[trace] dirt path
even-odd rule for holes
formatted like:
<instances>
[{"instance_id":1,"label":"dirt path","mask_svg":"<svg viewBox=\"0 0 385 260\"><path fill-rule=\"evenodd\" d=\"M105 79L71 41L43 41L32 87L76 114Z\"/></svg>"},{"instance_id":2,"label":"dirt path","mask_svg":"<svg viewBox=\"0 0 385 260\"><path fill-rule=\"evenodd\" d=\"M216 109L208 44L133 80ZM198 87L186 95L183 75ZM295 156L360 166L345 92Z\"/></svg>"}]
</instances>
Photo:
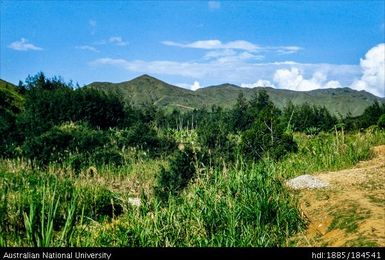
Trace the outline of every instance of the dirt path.
<instances>
[{"instance_id":1,"label":"dirt path","mask_svg":"<svg viewBox=\"0 0 385 260\"><path fill-rule=\"evenodd\" d=\"M294 239L298 246L385 246L385 145L374 147L375 156L372 160L361 162L352 169L343 170L335 172L327 172L314 175L318 178L331 184L328 188L313 190L302 190L300 193L300 202L301 208L305 216L309 221L308 229Z\"/></svg>"}]
</instances>

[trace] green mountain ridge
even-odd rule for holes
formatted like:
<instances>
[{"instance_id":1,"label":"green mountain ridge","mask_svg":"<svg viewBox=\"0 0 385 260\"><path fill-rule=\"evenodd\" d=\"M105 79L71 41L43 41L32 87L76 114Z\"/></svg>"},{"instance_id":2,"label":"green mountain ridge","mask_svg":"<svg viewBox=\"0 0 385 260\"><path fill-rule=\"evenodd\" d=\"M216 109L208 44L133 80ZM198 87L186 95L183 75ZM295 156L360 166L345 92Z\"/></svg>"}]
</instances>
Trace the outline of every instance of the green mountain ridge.
<instances>
[{"instance_id":1,"label":"green mountain ridge","mask_svg":"<svg viewBox=\"0 0 385 260\"><path fill-rule=\"evenodd\" d=\"M175 86L167 83L145 74L129 81L119 83L99 82L92 83L86 86L109 92L113 92L121 96L127 101L135 105L149 103L172 110L175 108L184 110L198 108L209 108L213 105L229 108L235 104L239 94L242 92L248 100L257 92L263 89L267 92L273 102L281 109L291 101L295 104L302 104L306 102L312 104L319 106L325 106L331 113L345 115L350 112L353 116L361 115L366 108L376 100L385 103L385 98L381 98L365 91L357 91L349 88L331 89L321 89L309 91L295 91L284 89L276 89L269 87L243 88L236 85L227 83L219 85L205 87L194 91Z\"/></svg>"},{"instance_id":2,"label":"green mountain ridge","mask_svg":"<svg viewBox=\"0 0 385 260\"><path fill-rule=\"evenodd\" d=\"M284 89L276 89L269 87L243 88L239 86L228 83L201 88L195 91L172 85L151 76L145 74L131 80L118 83L104 82L94 82L85 86L98 89L110 93L114 93L122 97L125 101L138 106L149 103L169 110L178 109L183 111L202 108L210 108L214 105L220 106L224 108L230 108L235 104L240 92L249 100L257 92L263 89L267 92L273 102L280 108L285 107L290 101L294 104L302 104L306 102L312 104L319 106L325 106L331 113L345 115L349 113L355 117L363 113L366 107L370 106L375 101L385 103L385 98L381 98L365 91L357 91L349 88L329 89L321 89L309 91L296 91ZM17 94L16 85L0 79L0 88L9 95L11 93L18 100L22 97Z\"/></svg>"}]
</instances>

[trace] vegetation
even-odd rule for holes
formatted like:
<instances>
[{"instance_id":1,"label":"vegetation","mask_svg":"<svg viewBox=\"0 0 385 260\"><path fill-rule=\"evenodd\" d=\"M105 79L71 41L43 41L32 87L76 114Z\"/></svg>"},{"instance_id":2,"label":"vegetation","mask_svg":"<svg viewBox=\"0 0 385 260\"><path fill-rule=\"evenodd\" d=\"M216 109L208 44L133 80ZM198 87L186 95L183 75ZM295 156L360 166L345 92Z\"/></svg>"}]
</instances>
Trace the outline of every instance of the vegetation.
<instances>
[{"instance_id":1,"label":"vegetation","mask_svg":"<svg viewBox=\"0 0 385 260\"><path fill-rule=\"evenodd\" d=\"M307 104L297 105L291 103L282 110L272 102L267 91L258 91L249 100L240 94L235 105L231 110L214 105L210 109L176 110L163 110L153 104L131 105L112 93L102 92L94 88L79 88L58 78L49 79L40 73L17 86L1 87L1 134L5 137L0 144L0 246L259 246L286 246L288 239L306 226L306 221L302 218L297 199L284 185L285 179L305 173L344 168L370 157L373 144L385 143L385 133L382 129L384 104L374 103L360 117L335 117L326 108ZM142 77L143 84L152 84L153 78Z\"/></svg>"},{"instance_id":2,"label":"vegetation","mask_svg":"<svg viewBox=\"0 0 385 260\"><path fill-rule=\"evenodd\" d=\"M184 111L191 111L194 109L210 109L213 105L221 107L225 109L230 109L236 104L239 94L243 94L244 98L249 101L258 92L262 90L266 91L270 98L277 107L282 110L291 102L295 105L301 105L305 103L315 105L318 107L326 107L331 114L336 116L340 115L345 116L350 113L353 116L358 116L362 114L367 107L373 104L376 100L383 104L385 100L364 91L356 91L348 88L315 90L303 92L276 89L267 87L249 88L242 88L238 86L230 84L224 84L216 86L210 86L193 91L186 89L177 87L169 84L147 75L143 75L130 81L118 83L97 82L91 83L88 87L102 90L108 93L116 94L117 93L121 96L129 103L136 105L151 104L169 111L176 109Z\"/></svg>"}]
</instances>

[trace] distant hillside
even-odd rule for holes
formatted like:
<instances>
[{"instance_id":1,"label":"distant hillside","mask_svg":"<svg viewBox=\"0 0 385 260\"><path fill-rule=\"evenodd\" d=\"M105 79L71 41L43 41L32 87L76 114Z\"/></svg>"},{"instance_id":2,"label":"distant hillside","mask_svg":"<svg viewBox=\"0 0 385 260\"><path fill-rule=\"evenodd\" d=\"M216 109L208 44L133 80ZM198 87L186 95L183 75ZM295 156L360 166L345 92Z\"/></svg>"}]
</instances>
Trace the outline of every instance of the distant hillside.
<instances>
[{"instance_id":1,"label":"distant hillside","mask_svg":"<svg viewBox=\"0 0 385 260\"><path fill-rule=\"evenodd\" d=\"M193 91L174 86L162 81L148 75L143 75L130 81L118 83L98 82L91 83L88 87L96 88L104 91L116 93L122 96L128 101L136 105L140 105L144 103L150 103L171 109L174 108L179 108L183 110L203 107L210 108L213 104L228 108L234 105L239 94L242 92L247 99L250 99L255 92L265 89L274 103L282 109L290 100L295 104L301 104L306 102L321 106L326 106L330 112L345 115L349 112L353 115L358 115L362 114L365 108L370 105L376 100L380 102L385 102L385 99L377 97L365 91L358 91L347 88L335 89L326 89L303 92L279 89L275 89L267 87L260 87L251 89L245 88L230 84L225 84L203 88Z\"/></svg>"},{"instance_id":2,"label":"distant hillside","mask_svg":"<svg viewBox=\"0 0 385 260\"><path fill-rule=\"evenodd\" d=\"M293 102L295 104L302 104L306 102L320 106L326 106L329 111L334 114L339 113L346 115L349 111L353 115L358 115L362 114L364 110L376 100L380 102L385 102L385 100L375 96L365 91L358 91L347 88L333 89L324 89L309 91L294 91L282 89L276 89L268 87L261 87L250 89L228 84L223 84L225 85L213 86L197 90L197 92L207 97L210 104L220 104L226 107L230 107L235 104L237 97L241 91L247 99L251 98L255 92L264 88L273 102L280 108L282 108L287 105L289 101Z\"/></svg>"},{"instance_id":3,"label":"distant hillside","mask_svg":"<svg viewBox=\"0 0 385 260\"><path fill-rule=\"evenodd\" d=\"M115 83L101 82L95 82L88 85L88 87L92 87L100 90L113 92L123 96L128 101L135 105L141 105L145 103L150 103L159 106L173 108L192 109L198 107L198 102L205 102L204 98L192 91L182 88L174 86L147 75L143 75L130 81L123 82L114 84Z\"/></svg>"}]
</instances>

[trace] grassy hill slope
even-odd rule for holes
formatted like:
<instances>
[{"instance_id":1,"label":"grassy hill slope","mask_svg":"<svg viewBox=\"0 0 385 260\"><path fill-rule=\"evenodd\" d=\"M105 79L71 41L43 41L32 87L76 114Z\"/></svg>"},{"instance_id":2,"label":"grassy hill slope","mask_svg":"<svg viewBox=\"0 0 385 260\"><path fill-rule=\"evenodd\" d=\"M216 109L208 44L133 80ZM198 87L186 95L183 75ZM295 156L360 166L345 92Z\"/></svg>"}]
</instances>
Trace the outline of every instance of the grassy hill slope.
<instances>
[{"instance_id":1,"label":"grassy hill slope","mask_svg":"<svg viewBox=\"0 0 385 260\"><path fill-rule=\"evenodd\" d=\"M350 112L354 116L362 114L364 110L376 100L380 102L385 102L385 99L377 97L365 91L358 91L347 88L333 89L325 89L309 91L295 91L265 87L260 87L251 89L245 88L230 84L224 84L202 88L194 92L190 90L174 86L147 75L143 75L130 81L119 83L95 82L87 86L117 93L133 104L139 105L145 103L149 103L170 109L179 108L183 110L188 109L205 107L210 108L213 104L228 108L234 105L239 94L242 92L247 99L251 98L255 92L265 89L274 103L281 109L290 101L296 104L302 104L306 102L320 106L326 106L329 111L335 114L339 113L345 115Z\"/></svg>"}]
</instances>

